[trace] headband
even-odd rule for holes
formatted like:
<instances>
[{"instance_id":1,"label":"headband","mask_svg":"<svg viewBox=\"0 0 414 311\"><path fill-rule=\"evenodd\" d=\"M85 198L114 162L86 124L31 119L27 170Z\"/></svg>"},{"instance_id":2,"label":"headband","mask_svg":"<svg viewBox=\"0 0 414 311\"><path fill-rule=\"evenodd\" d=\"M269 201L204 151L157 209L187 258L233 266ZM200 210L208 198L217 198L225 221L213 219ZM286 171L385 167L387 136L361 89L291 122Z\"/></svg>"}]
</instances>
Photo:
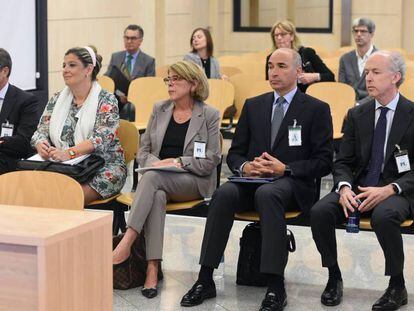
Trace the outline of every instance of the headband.
<instances>
[{"instance_id":1,"label":"headband","mask_svg":"<svg viewBox=\"0 0 414 311\"><path fill-rule=\"evenodd\" d=\"M84 46L83 48L87 50L91 57L93 66L94 68L96 65L96 55L92 48L88 46Z\"/></svg>"}]
</instances>

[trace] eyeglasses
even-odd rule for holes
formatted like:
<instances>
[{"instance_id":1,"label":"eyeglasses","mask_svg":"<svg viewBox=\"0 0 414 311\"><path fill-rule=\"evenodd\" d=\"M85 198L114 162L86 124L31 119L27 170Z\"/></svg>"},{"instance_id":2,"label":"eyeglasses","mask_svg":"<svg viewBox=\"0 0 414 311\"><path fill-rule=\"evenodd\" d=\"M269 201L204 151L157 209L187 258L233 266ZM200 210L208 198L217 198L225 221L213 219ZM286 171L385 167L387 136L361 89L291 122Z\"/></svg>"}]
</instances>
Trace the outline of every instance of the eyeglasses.
<instances>
[{"instance_id":1,"label":"eyeglasses","mask_svg":"<svg viewBox=\"0 0 414 311\"><path fill-rule=\"evenodd\" d=\"M142 38L134 36L133 37L127 36L124 35L123 37L125 41L134 41Z\"/></svg>"},{"instance_id":2,"label":"eyeglasses","mask_svg":"<svg viewBox=\"0 0 414 311\"><path fill-rule=\"evenodd\" d=\"M355 34L359 33L363 35L367 34L368 32L369 34L369 31L365 29L354 29L351 31Z\"/></svg>"},{"instance_id":3,"label":"eyeglasses","mask_svg":"<svg viewBox=\"0 0 414 311\"><path fill-rule=\"evenodd\" d=\"M274 37L276 38L279 37L279 36L283 38L284 37L289 34L291 33L287 32L282 32L280 33L274 33Z\"/></svg>"},{"instance_id":4,"label":"eyeglasses","mask_svg":"<svg viewBox=\"0 0 414 311\"><path fill-rule=\"evenodd\" d=\"M176 75L169 77L165 77L163 80L166 85L172 84L170 85L177 83L175 82L180 81L184 79L184 78L181 77L177 75Z\"/></svg>"}]
</instances>

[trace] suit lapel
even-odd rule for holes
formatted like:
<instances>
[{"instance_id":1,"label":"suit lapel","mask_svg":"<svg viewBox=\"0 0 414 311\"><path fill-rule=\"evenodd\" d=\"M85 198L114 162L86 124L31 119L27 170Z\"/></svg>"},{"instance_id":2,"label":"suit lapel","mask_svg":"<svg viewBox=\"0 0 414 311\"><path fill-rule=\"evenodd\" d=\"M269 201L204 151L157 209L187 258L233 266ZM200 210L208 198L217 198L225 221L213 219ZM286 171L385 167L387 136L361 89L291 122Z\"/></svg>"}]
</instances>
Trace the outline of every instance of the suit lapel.
<instances>
[{"instance_id":1,"label":"suit lapel","mask_svg":"<svg viewBox=\"0 0 414 311\"><path fill-rule=\"evenodd\" d=\"M201 103L196 101L194 105L190 122L186 135L184 143L183 154L186 149L193 138L199 131L200 127L201 127L205 120L205 118L203 112L203 108Z\"/></svg>"},{"instance_id":2,"label":"suit lapel","mask_svg":"<svg viewBox=\"0 0 414 311\"><path fill-rule=\"evenodd\" d=\"M267 150L271 150L271 128L272 112L272 108L274 100L274 92L270 92L272 93L267 93L262 104L261 102L255 109L257 112L258 116L260 116L260 120L261 119L265 121L260 123L263 127L264 128L260 131L262 132L264 137L264 141L266 142Z\"/></svg>"},{"instance_id":3,"label":"suit lapel","mask_svg":"<svg viewBox=\"0 0 414 311\"><path fill-rule=\"evenodd\" d=\"M139 68L144 68L143 58L141 54L142 52L140 51L137 56L133 69L131 73L131 79L135 79L138 72Z\"/></svg>"},{"instance_id":4,"label":"suit lapel","mask_svg":"<svg viewBox=\"0 0 414 311\"><path fill-rule=\"evenodd\" d=\"M14 106L15 100L15 93L16 93L14 88L10 83L7 92L3 101L3 103L0 114L0 126L5 122Z\"/></svg>"},{"instance_id":5,"label":"suit lapel","mask_svg":"<svg viewBox=\"0 0 414 311\"><path fill-rule=\"evenodd\" d=\"M358 59L356 54L357 54L356 50L355 49L355 54L353 58L352 56L352 60L351 62L352 68L356 77L360 77L361 79L361 76L359 72L358 63Z\"/></svg>"},{"instance_id":6,"label":"suit lapel","mask_svg":"<svg viewBox=\"0 0 414 311\"><path fill-rule=\"evenodd\" d=\"M173 104L171 101L170 103L161 109L159 111L157 117L156 134L157 140L156 138L157 143L158 153L160 152L165 133L171 118L173 110Z\"/></svg>"},{"instance_id":7,"label":"suit lapel","mask_svg":"<svg viewBox=\"0 0 414 311\"><path fill-rule=\"evenodd\" d=\"M390 132L388 137L385 157L384 161L385 165L391 157L396 148L395 144L399 144L402 138L408 127L412 121L413 117L412 118L413 109L412 104L407 103L405 98L400 95L400 97L394 116Z\"/></svg>"},{"instance_id":8,"label":"suit lapel","mask_svg":"<svg viewBox=\"0 0 414 311\"><path fill-rule=\"evenodd\" d=\"M368 103L366 108L360 115L356 117L356 124L355 126L359 129L358 132L360 136L361 146L361 154L366 167L370 158L373 137L375 124L375 101L373 100Z\"/></svg>"},{"instance_id":9,"label":"suit lapel","mask_svg":"<svg viewBox=\"0 0 414 311\"><path fill-rule=\"evenodd\" d=\"M306 109L304 106L304 101L303 94L298 90L295 94L284 117L275 140L272 150L275 150L282 137L285 135L288 130L288 126L293 126L293 121L294 119L298 119L298 116Z\"/></svg>"}]
</instances>

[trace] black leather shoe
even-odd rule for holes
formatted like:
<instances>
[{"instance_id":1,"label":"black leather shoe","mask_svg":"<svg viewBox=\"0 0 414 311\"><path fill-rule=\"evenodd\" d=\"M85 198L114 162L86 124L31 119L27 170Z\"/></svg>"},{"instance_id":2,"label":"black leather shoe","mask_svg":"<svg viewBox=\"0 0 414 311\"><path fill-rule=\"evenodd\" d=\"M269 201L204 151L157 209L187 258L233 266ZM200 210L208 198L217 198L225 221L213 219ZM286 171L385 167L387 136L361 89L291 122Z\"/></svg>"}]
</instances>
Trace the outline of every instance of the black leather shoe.
<instances>
[{"instance_id":1,"label":"black leather shoe","mask_svg":"<svg viewBox=\"0 0 414 311\"><path fill-rule=\"evenodd\" d=\"M151 288L147 288L143 287L141 290L142 295L145 296L145 297L150 299L156 297L158 293L157 287Z\"/></svg>"},{"instance_id":2,"label":"black leather shoe","mask_svg":"<svg viewBox=\"0 0 414 311\"><path fill-rule=\"evenodd\" d=\"M196 282L190 290L185 294L180 302L181 306L188 307L195 306L200 304L206 299L212 298L216 297L216 288L214 282L211 286L207 286L199 282Z\"/></svg>"},{"instance_id":3,"label":"black leather shoe","mask_svg":"<svg viewBox=\"0 0 414 311\"><path fill-rule=\"evenodd\" d=\"M286 293L284 290L283 295L276 295L278 294L272 292L268 292L262 302L261 307L258 311L282 311L287 304L287 298Z\"/></svg>"},{"instance_id":4,"label":"black leather shoe","mask_svg":"<svg viewBox=\"0 0 414 311\"><path fill-rule=\"evenodd\" d=\"M321 303L327 306L335 306L340 304L342 300L343 292L343 284L342 280L331 278L330 278L327 283L326 287L321 296Z\"/></svg>"},{"instance_id":5,"label":"black leather shoe","mask_svg":"<svg viewBox=\"0 0 414 311\"><path fill-rule=\"evenodd\" d=\"M402 305L406 305L407 303L407 291L405 287L403 288L398 288L389 286L386 290L382 297L377 300L372 307L372 310L395 310L399 309Z\"/></svg>"}]
</instances>

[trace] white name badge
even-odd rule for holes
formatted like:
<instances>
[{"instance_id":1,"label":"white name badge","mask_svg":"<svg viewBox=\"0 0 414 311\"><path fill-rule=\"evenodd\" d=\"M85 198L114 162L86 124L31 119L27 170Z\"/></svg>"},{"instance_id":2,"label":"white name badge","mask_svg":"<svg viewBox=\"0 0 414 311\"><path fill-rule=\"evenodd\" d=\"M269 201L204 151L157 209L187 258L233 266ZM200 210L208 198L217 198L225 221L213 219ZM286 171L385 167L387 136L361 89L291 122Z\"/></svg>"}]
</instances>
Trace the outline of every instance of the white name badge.
<instances>
[{"instance_id":1,"label":"white name badge","mask_svg":"<svg viewBox=\"0 0 414 311\"><path fill-rule=\"evenodd\" d=\"M302 146L301 130L301 126L289 126L288 129L288 134L289 146Z\"/></svg>"},{"instance_id":2,"label":"white name badge","mask_svg":"<svg viewBox=\"0 0 414 311\"><path fill-rule=\"evenodd\" d=\"M194 151L193 156L196 158L206 158L206 144L205 142L195 141L194 144Z\"/></svg>"},{"instance_id":3,"label":"white name badge","mask_svg":"<svg viewBox=\"0 0 414 311\"><path fill-rule=\"evenodd\" d=\"M13 135L13 133L14 125L7 122L8 123L3 123L2 126L1 130L0 137L8 137Z\"/></svg>"},{"instance_id":4,"label":"white name badge","mask_svg":"<svg viewBox=\"0 0 414 311\"><path fill-rule=\"evenodd\" d=\"M398 173L402 173L411 170L410 165L408 154L408 153L401 152L397 154L395 154L395 156L396 164L398 169Z\"/></svg>"}]
</instances>

